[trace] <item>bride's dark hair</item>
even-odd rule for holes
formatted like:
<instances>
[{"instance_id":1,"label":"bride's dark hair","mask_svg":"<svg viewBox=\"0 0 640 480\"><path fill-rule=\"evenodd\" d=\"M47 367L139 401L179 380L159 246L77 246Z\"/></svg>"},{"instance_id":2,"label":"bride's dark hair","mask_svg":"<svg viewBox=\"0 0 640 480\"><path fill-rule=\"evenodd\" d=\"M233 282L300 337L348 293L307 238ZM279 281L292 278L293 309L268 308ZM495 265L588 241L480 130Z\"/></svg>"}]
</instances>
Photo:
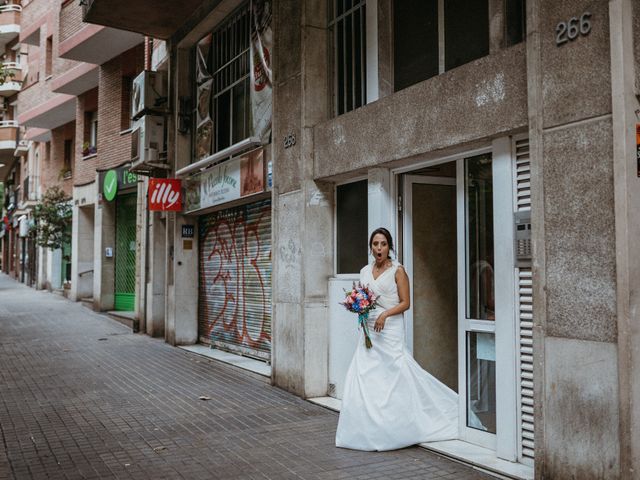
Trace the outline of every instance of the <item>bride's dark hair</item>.
<instances>
[{"instance_id":1,"label":"bride's dark hair","mask_svg":"<svg viewBox=\"0 0 640 480\"><path fill-rule=\"evenodd\" d=\"M369 241L369 245L370 249L372 248L372 244L374 236L378 234L382 234L386 239L389 246L389 248L390 252L394 252L393 241L392 237L390 233L387 229L383 227L379 227L372 232Z\"/></svg>"}]
</instances>

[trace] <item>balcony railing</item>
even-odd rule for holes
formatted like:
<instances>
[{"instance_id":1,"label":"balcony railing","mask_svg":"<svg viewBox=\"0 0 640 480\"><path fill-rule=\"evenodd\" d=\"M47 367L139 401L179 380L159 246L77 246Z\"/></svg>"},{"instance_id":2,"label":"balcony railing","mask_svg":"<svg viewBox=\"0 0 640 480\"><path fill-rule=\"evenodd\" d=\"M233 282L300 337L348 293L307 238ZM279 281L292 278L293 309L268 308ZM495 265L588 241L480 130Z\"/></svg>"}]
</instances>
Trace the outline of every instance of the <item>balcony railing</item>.
<instances>
[{"instance_id":1,"label":"balcony railing","mask_svg":"<svg viewBox=\"0 0 640 480\"><path fill-rule=\"evenodd\" d=\"M20 26L20 19L22 8L20 5L12 4L0 6L0 33L4 33L7 26ZM19 33L19 30L14 33Z\"/></svg>"},{"instance_id":2,"label":"balcony railing","mask_svg":"<svg viewBox=\"0 0 640 480\"><path fill-rule=\"evenodd\" d=\"M17 134L19 125L17 121L13 120L7 120L3 121L0 121L0 151L8 151L14 152L16 148Z\"/></svg>"},{"instance_id":3,"label":"balcony railing","mask_svg":"<svg viewBox=\"0 0 640 480\"><path fill-rule=\"evenodd\" d=\"M0 84L0 95L6 97L12 96L20 91L22 87L22 82L23 78L21 65L16 62L3 62L3 67L7 74L4 83Z\"/></svg>"}]
</instances>

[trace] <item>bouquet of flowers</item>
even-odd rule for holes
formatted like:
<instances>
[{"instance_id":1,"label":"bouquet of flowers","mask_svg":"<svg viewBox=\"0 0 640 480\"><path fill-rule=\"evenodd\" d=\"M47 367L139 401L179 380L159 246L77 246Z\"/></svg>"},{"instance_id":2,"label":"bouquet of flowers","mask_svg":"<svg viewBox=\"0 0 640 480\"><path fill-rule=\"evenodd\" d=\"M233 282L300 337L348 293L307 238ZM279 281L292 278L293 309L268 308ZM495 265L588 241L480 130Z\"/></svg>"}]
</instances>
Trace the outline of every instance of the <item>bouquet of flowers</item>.
<instances>
[{"instance_id":1,"label":"bouquet of flowers","mask_svg":"<svg viewBox=\"0 0 640 480\"><path fill-rule=\"evenodd\" d=\"M365 339L365 344L366 348L371 348L372 344L370 336L367 322L370 311L376 308L377 297L368 287L363 285L359 281L356 285L355 281L351 290L345 290L345 300L339 303L345 307L349 311L358 314L358 323L363 328Z\"/></svg>"}]
</instances>

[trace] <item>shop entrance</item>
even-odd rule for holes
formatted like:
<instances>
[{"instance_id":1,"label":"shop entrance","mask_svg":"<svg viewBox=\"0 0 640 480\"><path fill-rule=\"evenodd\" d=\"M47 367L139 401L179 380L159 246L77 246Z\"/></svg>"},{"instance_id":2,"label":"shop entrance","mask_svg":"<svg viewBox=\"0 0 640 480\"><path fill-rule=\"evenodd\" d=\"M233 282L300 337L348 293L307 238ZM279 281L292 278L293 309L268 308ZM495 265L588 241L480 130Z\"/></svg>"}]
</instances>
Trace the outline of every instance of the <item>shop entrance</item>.
<instances>
[{"instance_id":1,"label":"shop entrance","mask_svg":"<svg viewBox=\"0 0 640 480\"><path fill-rule=\"evenodd\" d=\"M115 311L133 311L135 307L136 255L136 193L117 196L116 211L115 275Z\"/></svg>"}]
</instances>

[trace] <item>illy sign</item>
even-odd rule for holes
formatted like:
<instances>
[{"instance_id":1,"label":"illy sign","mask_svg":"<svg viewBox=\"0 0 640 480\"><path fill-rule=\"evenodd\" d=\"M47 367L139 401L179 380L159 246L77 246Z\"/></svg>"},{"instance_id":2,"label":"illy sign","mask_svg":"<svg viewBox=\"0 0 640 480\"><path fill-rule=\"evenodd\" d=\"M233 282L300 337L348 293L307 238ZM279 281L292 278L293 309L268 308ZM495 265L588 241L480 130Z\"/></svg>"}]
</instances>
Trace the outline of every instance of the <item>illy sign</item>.
<instances>
[{"instance_id":1,"label":"illy sign","mask_svg":"<svg viewBox=\"0 0 640 480\"><path fill-rule=\"evenodd\" d=\"M182 197L181 180L177 179L165 179L151 178L149 181L149 187L148 194L150 211L182 211Z\"/></svg>"}]
</instances>

